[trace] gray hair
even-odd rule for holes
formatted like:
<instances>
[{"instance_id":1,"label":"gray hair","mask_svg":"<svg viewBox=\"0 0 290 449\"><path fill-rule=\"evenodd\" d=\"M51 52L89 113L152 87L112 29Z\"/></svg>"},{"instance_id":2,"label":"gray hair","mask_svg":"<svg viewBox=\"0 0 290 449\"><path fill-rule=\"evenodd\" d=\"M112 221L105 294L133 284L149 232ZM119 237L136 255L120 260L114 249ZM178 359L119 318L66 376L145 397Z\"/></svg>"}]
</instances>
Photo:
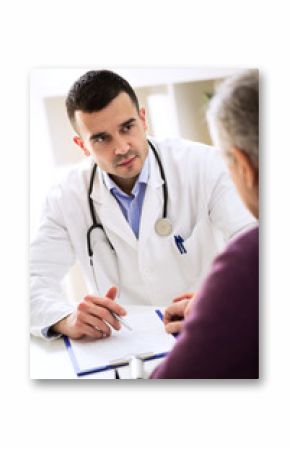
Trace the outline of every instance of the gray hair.
<instances>
[{"instance_id":1,"label":"gray hair","mask_svg":"<svg viewBox=\"0 0 290 449\"><path fill-rule=\"evenodd\" d=\"M220 84L214 96L210 102L207 114L207 118L211 134L214 142L218 144L227 154L231 147L235 147L245 152L248 156L254 166L258 169L259 161L259 77L258 70L253 70L242 71L238 74L228 78Z\"/></svg>"}]
</instances>

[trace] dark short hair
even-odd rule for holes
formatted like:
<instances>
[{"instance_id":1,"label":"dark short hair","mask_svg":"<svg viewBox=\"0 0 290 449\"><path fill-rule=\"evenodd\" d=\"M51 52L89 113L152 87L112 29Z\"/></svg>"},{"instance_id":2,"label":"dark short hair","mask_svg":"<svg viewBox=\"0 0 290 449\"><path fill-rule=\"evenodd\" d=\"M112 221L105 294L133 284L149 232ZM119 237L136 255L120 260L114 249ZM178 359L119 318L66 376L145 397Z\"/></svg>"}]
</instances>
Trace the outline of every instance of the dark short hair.
<instances>
[{"instance_id":1,"label":"dark short hair","mask_svg":"<svg viewBox=\"0 0 290 449\"><path fill-rule=\"evenodd\" d=\"M86 73L77 80L70 89L66 99L66 103L67 113L70 121L74 124L75 112L78 110L89 113L99 111L105 107L116 97L123 92L127 93L139 112L139 103L136 95L133 89L127 81L119 75L109 70L101 70L97 71L93 70Z\"/></svg>"}]
</instances>

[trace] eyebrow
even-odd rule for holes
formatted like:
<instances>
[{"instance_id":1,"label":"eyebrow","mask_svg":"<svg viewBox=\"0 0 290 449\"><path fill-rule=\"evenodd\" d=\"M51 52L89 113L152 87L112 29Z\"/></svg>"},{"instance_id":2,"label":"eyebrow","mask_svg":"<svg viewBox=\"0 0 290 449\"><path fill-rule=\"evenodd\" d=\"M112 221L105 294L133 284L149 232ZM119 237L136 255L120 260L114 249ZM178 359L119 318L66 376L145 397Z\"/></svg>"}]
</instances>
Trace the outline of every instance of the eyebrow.
<instances>
[{"instance_id":1,"label":"eyebrow","mask_svg":"<svg viewBox=\"0 0 290 449\"><path fill-rule=\"evenodd\" d=\"M108 136L108 133L106 132L100 132L96 133L91 136L90 137L90 141L93 141L98 139L99 138L104 138ZM131 124L136 121L136 118L131 118L127 120L119 125L120 128L122 128Z\"/></svg>"},{"instance_id":2,"label":"eyebrow","mask_svg":"<svg viewBox=\"0 0 290 449\"><path fill-rule=\"evenodd\" d=\"M127 126L136 121L136 119L134 118L129 118L131 119L127 120L120 125L120 129L121 128L125 126Z\"/></svg>"},{"instance_id":3,"label":"eyebrow","mask_svg":"<svg viewBox=\"0 0 290 449\"><path fill-rule=\"evenodd\" d=\"M103 138L107 136L109 134L105 132L98 132L100 133L96 133L91 136L90 137L90 141L93 141L98 139L99 138Z\"/></svg>"}]
</instances>

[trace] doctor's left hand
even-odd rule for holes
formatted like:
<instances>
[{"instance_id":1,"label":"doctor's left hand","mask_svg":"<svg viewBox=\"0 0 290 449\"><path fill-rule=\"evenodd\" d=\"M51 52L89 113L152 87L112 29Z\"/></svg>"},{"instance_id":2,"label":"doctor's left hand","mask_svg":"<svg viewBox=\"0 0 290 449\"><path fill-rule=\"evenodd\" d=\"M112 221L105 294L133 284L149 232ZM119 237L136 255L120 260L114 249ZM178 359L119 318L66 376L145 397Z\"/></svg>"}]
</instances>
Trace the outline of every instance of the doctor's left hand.
<instances>
[{"instance_id":1,"label":"doctor's left hand","mask_svg":"<svg viewBox=\"0 0 290 449\"><path fill-rule=\"evenodd\" d=\"M121 326L120 322L110 313L113 312L123 317L127 313L125 309L114 301L116 296L117 291L117 287L111 287L106 293L105 297L99 297L92 295L86 296L78 305L76 311L54 325L52 329L55 331L68 336L73 339L79 339L87 336L96 339L107 337L111 335L111 327L116 330L120 330Z\"/></svg>"}]
</instances>

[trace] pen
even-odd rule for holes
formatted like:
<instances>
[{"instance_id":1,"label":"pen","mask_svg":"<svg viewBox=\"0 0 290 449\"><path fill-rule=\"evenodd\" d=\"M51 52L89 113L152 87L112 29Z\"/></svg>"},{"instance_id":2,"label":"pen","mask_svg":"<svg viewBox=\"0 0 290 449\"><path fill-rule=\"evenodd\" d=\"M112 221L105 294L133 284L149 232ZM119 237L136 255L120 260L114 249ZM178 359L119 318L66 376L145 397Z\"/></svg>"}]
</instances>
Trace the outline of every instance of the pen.
<instances>
[{"instance_id":1,"label":"pen","mask_svg":"<svg viewBox=\"0 0 290 449\"><path fill-rule=\"evenodd\" d=\"M126 322L126 321L117 314L114 312L110 310L111 315L118 321L124 325L127 329L131 331L133 330Z\"/></svg>"},{"instance_id":2,"label":"pen","mask_svg":"<svg viewBox=\"0 0 290 449\"><path fill-rule=\"evenodd\" d=\"M183 244L184 243L184 239L179 235L174 235L175 243L181 255L182 254L186 254L187 252L187 251Z\"/></svg>"},{"instance_id":3,"label":"pen","mask_svg":"<svg viewBox=\"0 0 290 449\"><path fill-rule=\"evenodd\" d=\"M131 331L133 330L126 322L126 321L117 314L114 312L110 311L110 312L113 316L118 321L125 327L129 330Z\"/></svg>"}]
</instances>

